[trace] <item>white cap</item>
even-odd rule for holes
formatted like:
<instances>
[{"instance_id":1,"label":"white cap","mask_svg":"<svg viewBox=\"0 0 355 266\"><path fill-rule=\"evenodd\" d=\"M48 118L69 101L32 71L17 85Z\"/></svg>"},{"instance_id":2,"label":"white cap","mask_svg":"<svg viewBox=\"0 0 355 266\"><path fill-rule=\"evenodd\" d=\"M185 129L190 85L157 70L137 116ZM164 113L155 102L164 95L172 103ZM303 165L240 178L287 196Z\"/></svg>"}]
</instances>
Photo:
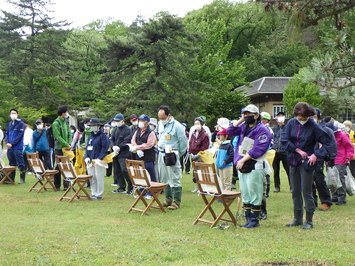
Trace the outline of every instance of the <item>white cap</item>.
<instances>
[{"instance_id":1,"label":"white cap","mask_svg":"<svg viewBox=\"0 0 355 266\"><path fill-rule=\"evenodd\" d=\"M217 125L218 125L222 128L228 128L229 126L229 119L225 118L219 118L217 121Z\"/></svg>"},{"instance_id":2,"label":"white cap","mask_svg":"<svg viewBox=\"0 0 355 266\"><path fill-rule=\"evenodd\" d=\"M248 105L243 109L243 113L246 112L254 113L259 114L259 110L258 107L254 106L256 105L251 104L249 105Z\"/></svg>"}]
</instances>

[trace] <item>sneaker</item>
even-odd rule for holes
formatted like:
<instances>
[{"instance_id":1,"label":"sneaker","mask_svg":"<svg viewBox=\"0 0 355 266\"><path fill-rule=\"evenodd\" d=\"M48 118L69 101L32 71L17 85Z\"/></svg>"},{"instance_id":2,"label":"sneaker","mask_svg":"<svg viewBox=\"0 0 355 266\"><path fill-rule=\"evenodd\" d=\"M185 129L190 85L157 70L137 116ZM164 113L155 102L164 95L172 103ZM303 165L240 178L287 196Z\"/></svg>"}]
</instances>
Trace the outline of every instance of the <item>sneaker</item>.
<instances>
[{"instance_id":1,"label":"sneaker","mask_svg":"<svg viewBox=\"0 0 355 266\"><path fill-rule=\"evenodd\" d=\"M112 187L118 187L118 184L111 184Z\"/></svg>"},{"instance_id":2,"label":"sneaker","mask_svg":"<svg viewBox=\"0 0 355 266\"><path fill-rule=\"evenodd\" d=\"M275 190L273 192L277 193L280 192L280 188L275 188Z\"/></svg>"},{"instance_id":3,"label":"sneaker","mask_svg":"<svg viewBox=\"0 0 355 266\"><path fill-rule=\"evenodd\" d=\"M195 193L199 190L196 188L190 192Z\"/></svg>"},{"instance_id":4,"label":"sneaker","mask_svg":"<svg viewBox=\"0 0 355 266\"><path fill-rule=\"evenodd\" d=\"M101 196L96 196L96 199L99 200L103 200L103 197Z\"/></svg>"},{"instance_id":5,"label":"sneaker","mask_svg":"<svg viewBox=\"0 0 355 266\"><path fill-rule=\"evenodd\" d=\"M115 194L120 193L124 194L127 192L125 190L121 189L115 189L117 190L114 190L111 192Z\"/></svg>"},{"instance_id":6,"label":"sneaker","mask_svg":"<svg viewBox=\"0 0 355 266\"><path fill-rule=\"evenodd\" d=\"M146 199L149 200L153 198L151 195L147 195L143 197Z\"/></svg>"},{"instance_id":7,"label":"sneaker","mask_svg":"<svg viewBox=\"0 0 355 266\"><path fill-rule=\"evenodd\" d=\"M170 206L168 206L169 211L170 210L177 210L180 206L178 203L174 202L173 203L172 202Z\"/></svg>"},{"instance_id":8,"label":"sneaker","mask_svg":"<svg viewBox=\"0 0 355 266\"><path fill-rule=\"evenodd\" d=\"M96 200L98 198L94 195L92 195L91 198L92 200Z\"/></svg>"},{"instance_id":9,"label":"sneaker","mask_svg":"<svg viewBox=\"0 0 355 266\"><path fill-rule=\"evenodd\" d=\"M133 190L128 191L124 192L129 195L132 195L133 194Z\"/></svg>"},{"instance_id":10,"label":"sneaker","mask_svg":"<svg viewBox=\"0 0 355 266\"><path fill-rule=\"evenodd\" d=\"M317 208L321 211L326 211L330 209L332 207L328 205L329 204L323 203L321 207Z\"/></svg>"}]
</instances>

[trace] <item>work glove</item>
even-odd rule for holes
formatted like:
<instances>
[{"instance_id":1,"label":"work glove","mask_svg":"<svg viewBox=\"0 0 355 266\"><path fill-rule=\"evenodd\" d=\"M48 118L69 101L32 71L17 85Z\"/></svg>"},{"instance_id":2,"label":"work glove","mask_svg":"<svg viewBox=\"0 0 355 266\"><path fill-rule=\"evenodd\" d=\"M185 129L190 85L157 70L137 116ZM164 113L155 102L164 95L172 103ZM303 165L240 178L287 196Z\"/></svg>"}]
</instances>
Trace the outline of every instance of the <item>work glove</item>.
<instances>
[{"instance_id":1,"label":"work glove","mask_svg":"<svg viewBox=\"0 0 355 266\"><path fill-rule=\"evenodd\" d=\"M141 150L137 150L137 154L139 158L142 158L144 156L144 152Z\"/></svg>"},{"instance_id":2,"label":"work glove","mask_svg":"<svg viewBox=\"0 0 355 266\"><path fill-rule=\"evenodd\" d=\"M85 158L85 160L84 160L86 164L89 164L90 162L90 158Z\"/></svg>"},{"instance_id":3,"label":"work glove","mask_svg":"<svg viewBox=\"0 0 355 266\"><path fill-rule=\"evenodd\" d=\"M120 150L120 147L116 146L113 146L112 148L114 153L115 152L117 154L119 154Z\"/></svg>"}]
</instances>

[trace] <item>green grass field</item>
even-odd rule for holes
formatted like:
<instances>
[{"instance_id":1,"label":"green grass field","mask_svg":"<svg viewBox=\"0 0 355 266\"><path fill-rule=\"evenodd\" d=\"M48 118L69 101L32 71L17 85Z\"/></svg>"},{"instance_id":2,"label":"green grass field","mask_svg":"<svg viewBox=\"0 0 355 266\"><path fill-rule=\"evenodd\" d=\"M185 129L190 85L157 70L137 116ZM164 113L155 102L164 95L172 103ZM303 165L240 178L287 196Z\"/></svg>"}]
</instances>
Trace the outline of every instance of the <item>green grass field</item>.
<instances>
[{"instance_id":1,"label":"green grass field","mask_svg":"<svg viewBox=\"0 0 355 266\"><path fill-rule=\"evenodd\" d=\"M355 243L354 238L354 197L348 197L348 204L344 206L335 206L328 212L316 211L314 219L315 229L306 231L299 228L287 228L283 225L292 220L292 208L291 195L287 189L286 179L283 175L282 183L283 187L281 193L272 193L268 201L269 218L261 223L261 227L250 230L242 229L232 226L225 230L217 229L210 229L209 225L201 223L193 226L193 222L204 206L200 197L190 192L194 186L190 177L185 175L183 179L183 200L181 209L162 213L157 210L151 210L148 215L142 216L138 213L126 213L133 200L132 196L111 193L112 177L105 177L105 198L101 201L76 200L72 203L57 201L62 192L28 192L29 187L34 183L34 175L27 175L26 185L0 185L0 212L1 221L0 238L0 265L34 264L38 265L127 264L245 264L249 265L260 264L270 264L281 265L294 264L319 265L328 264L347 265L355 263L353 248ZM236 210L236 202L231 209Z\"/></svg>"}]
</instances>

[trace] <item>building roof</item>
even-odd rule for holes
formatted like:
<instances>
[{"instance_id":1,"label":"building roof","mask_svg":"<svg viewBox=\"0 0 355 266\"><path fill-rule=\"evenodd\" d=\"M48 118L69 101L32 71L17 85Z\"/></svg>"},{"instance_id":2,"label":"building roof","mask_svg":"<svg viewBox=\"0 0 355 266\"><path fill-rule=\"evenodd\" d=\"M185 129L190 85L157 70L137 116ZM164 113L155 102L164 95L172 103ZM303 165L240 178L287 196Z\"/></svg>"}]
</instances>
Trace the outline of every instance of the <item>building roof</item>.
<instances>
[{"instance_id":1,"label":"building roof","mask_svg":"<svg viewBox=\"0 0 355 266\"><path fill-rule=\"evenodd\" d=\"M246 85L245 85L235 88L235 90L241 90L239 89L245 90L245 95L248 96L254 96L260 94L282 94L284 88L288 83L290 79L293 79L293 77L263 77L254 81L250 82L250 87Z\"/></svg>"}]
</instances>

